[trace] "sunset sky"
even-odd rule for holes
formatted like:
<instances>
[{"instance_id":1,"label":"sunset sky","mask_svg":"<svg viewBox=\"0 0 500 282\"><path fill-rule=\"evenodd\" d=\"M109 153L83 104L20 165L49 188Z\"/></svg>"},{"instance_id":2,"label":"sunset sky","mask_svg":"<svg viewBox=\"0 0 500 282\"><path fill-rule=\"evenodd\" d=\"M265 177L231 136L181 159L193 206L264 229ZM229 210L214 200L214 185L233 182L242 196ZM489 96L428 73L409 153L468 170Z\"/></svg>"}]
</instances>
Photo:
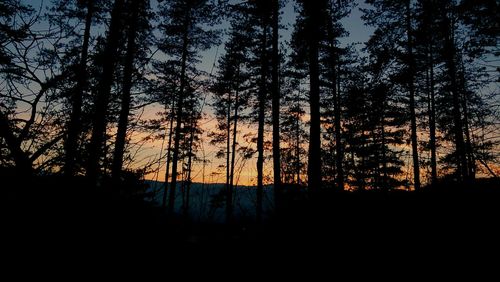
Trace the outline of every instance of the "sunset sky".
<instances>
[{"instance_id":1,"label":"sunset sky","mask_svg":"<svg viewBox=\"0 0 500 282\"><path fill-rule=\"evenodd\" d=\"M220 183L225 181L225 160L214 157L219 149L211 144L209 135L215 127L217 122L214 116L212 106L213 100L210 93L206 92L206 102L203 109L195 109L203 113L203 118L199 123L203 131L199 150L196 153L198 159L194 164L192 174L193 182ZM161 157L165 155L166 140L152 140L142 141L150 135L140 132L132 132L130 151L133 161L127 168L132 169L140 168L149 164L151 169L159 171L150 173L145 178L152 180L165 181L165 158ZM359 9L370 7L362 0L356 0L356 5L352 10L350 15L342 21L345 28L350 35L340 40L342 45L356 44L356 49L361 50L373 31L372 27L366 26L361 18L362 13ZM254 185L256 181L256 155L253 159L243 160L237 155L236 173L235 180L237 185ZM217 71L214 66L223 53L225 40L223 39L221 44L202 53L202 61L197 67L209 74L215 75ZM290 39L296 15L294 11L294 1L288 1L283 9L282 20L281 41L284 47ZM243 136L256 132L256 125L239 124L238 144L255 148L255 144L251 143L249 138ZM162 111L162 105L149 105L134 114L142 120L159 119L158 113ZM264 167L265 183L271 183L269 178L272 174L272 162L266 158ZM36 8L41 7L50 7L50 0L32 0L27 2ZM230 26L225 22L216 28L226 31ZM266 130L266 141L271 141L269 126ZM95 34L103 34L105 29L94 29ZM409 154L404 156L404 160L409 164L410 160ZM163 60L167 59L158 54L154 59ZM46 21L42 21L39 28L44 30ZM405 172L404 177L411 178L410 173ZM153 8L157 5L156 0L152 0ZM306 111L306 122L308 108L304 107ZM265 153L270 157L270 150ZM422 171L424 177L428 173ZM307 148L307 142L302 145ZM409 165L405 169L410 169ZM404 150L409 151L408 147Z\"/></svg>"},{"instance_id":2,"label":"sunset sky","mask_svg":"<svg viewBox=\"0 0 500 282\"><path fill-rule=\"evenodd\" d=\"M225 165L225 159L219 159L215 158L218 148L210 144L210 139L208 136L217 123L212 112L210 93L207 97L207 102L203 110L205 114L204 118L200 123L204 131L202 138L203 147L197 154L199 161L194 164L192 175L194 182L217 183L221 183L225 182L225 168L220 166ZM361 17L362 13L359 9L368 6L362 1L358 1L357 5L352 11L349 17L343 20L344 27L349 32L349 36L343 39L342 44L360 43L358 49L363 48L363 43L367 41L373 30L371 27L365 26ZM237 156L236 173L235 179L237 185L254 185L256 182L257 171L256 170L256 155L253 159L243 160ZM294 1L288 1L287 5L283 8L282 23L285 27L281 32L281 42L285 43L290 40L296 15L294 11ZM158 140L143 147L141 154L144 158L139 158L140 162L133 165L139 167L159 157L162 150L162 140ZM211 72L215 60L219 58L224 51L224 39L222 45L214 47L203 53L203 58L199 68L208 73ZM241 138L247 133L256 132L256 126L250 126L247 124L241 124L237 143L254 147L256 146ZM155 166L160 168L158 173L147 174L146 178L152 180L164 181L165 177L165 159L163 159ZM142 118L149 118L154 117L156 113L162 109L157 106L153 106L145 110ZM272 174L272 162L266 160L264 166L264 175L268 177ZM270 141L270 128L266 128L266 141ZM201 160L202 158L209 160L204 169ZM220 28L227 30L228 26L225 22ZM268 183L273 181L265 177L264 181ZM135 138L140 138L141 134L138 132ZM216 69L212 71L215 75Z\"/></svg>"}]
</instances>

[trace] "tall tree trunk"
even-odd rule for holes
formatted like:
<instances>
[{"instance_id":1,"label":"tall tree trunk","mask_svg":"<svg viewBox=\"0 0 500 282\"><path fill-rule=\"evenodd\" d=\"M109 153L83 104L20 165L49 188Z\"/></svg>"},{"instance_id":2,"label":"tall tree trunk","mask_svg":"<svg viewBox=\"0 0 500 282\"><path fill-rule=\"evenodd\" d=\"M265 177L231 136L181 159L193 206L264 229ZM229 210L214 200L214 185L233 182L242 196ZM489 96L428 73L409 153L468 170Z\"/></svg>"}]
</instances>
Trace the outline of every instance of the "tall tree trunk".
<instances>
[{"instance_id":1,"label":"tall tree trunk","mask_svg":"<svg viewBox=\"0 0 500 282\"><path fill-rule=\"evenodd\" d=\"M311 192L319 190L322 186L321 163L321 139L320 116L320 91L319 68L319 54L320 32L320 15L321 13L319 4L308 3L309 7L308 23L309 27L308 32L308 43L309 51L308 58L309 68L310 90L309 97L310 95L310 136L308 162L308 185Z\"/></svg>"},{"instance_id":2,"label":"tall tree trunk","mask_svg":"<svg viewBox=\"0 0 500 282\"><path fill-rule=\"evenodd\" d=\"M68 132L66 141L64 145L65 147L65 162L64 171L65 175L70 176L74 175L75 171L76 154L78 143L78 139L81 129L81 119L83 99L84 92L87 87L87 62L91 28L93 16L93 0L87 0L86 4L87 11L85 21L85 28L83 37L83 41L81 49L81 55L77 73L77 84L72 96L72 109L70 119L68 126Z\"/></svg>"},{"instance_id":3,"label":"tall tree trunk","mask_svg":"<svg viewBox=\"0 0 500 282\"><path fill-rule=\"evenodd\" d=\"M233 200L234 184L235 162L236 153L237 135L238 124L239 98L239 86L237 83L236 88L234 107L233 127L232 142L230 172L230 179L227 194L226 214L227 222L231 223L233 216ZM238 81L239 77L239 66L238 68L236 78ZM229 140L229 135L228 138Z\"/></svg>"},{"instance_id":4,"label":"tall tree trunk","mask_svg":"<svg viewBox=\"0 0 500 282\"><path fill-rule=\"evenodd\" d=\"M445 52L445 57L449 81L450 82L453 107L452 111L454 123L453 129L455 140L457 168L457 175L460 181L467 180L467 160L466 156L461 109L460 95L458 90L457 79L456 54L456 46L454 40L454 25L445 11L444 20Z\"/></svg>"},{"instance_id":5,"label":"tall tree trunk","mask_svg":"<svg viewBox=\"0 0 500 282\"><path fill-rule=\"evenodd\" d=\"M331 71L332 87L331 87L334 104L334 119L335 153L335 168L337 176L337 185L339 190L344 190L343 154L342 142L341 125L341 114L340 91L340 75L339 68L340 58L337 53L337 49L333 32L333 27L331 22L329 19L328 24L328 35L330 43L331 55L332 56L330 64ZM331 12L333 15L333 7L331 7Z\"/></svg>"},{"instance_id":6,"label":"tall tree trunk","mask_svg":"<svg viewBox=\"0 0 500 282\"><path fill-rule=\"evenodd\" d=\"M389 190L388 179L388 170L387 163L388 163L387 159L386 144L385 123L385 113L382 119L382 123L380 128L381 132L381 136L382 162L382 167L383 171L382 180L382 188L385 192Z\"/></svg>"},{"instance_id":7,"label":"tall tree trunk","mask_svg":"<svg viewBox=\"0 0 500 282\"><path fill-rule=\"evenodd\" d=\"M194 121L194 117L191 125L191 129L189 141L188 152L187 174L186 180L185 197L185 198L183 210L183 214L186 219L189 215L190 197L191 186L192 182L191 178L192 166L193 146L196 126L196 122Z\"/></svg>"},{"instance_id":8,"label":"tall tree trunk","mask_svg":"<svg viewBox=\"0 0 500 282\"><path fill-rule=\"evenodd\" d=\"M122 25L122 16L124 5L124 0L115 0L111 18L110 26L103 58L104 58L101 79L99 82L94 108L93 127L91 140L89 150L89 156L86 175L92 183L97 183L97 179L100 171L99 163L101 158L104 144L107 121L107 113L111 88L113 81L113 76L117 59L116 55L119 42Z\"/></svg>"},{"instance_id":9,"label":"tall tree trunk","mask_svg":"<svg viewBox=\"0 0 500 282\"><path fill-rule=\"evenodd\" d=\"M264 154L264 130L266 95L268 61L267 56L267 35L266 24L263 24L261 53L261 62L259 94L258 124L257 151L258 151L257 168L257 193L256 214L257 222L262 222L263 204L263 176Z\"/></svg>"},{"instance_id":10,"label":"tall tree trunk","mask_svg":"<svg viewBox=\"0 0 500 282\"><path fill-rule=\"evenodd\" d=\"M171 157L172 137L173 135L173 124L175 116L174 114L175 108L175 100L173 96L171 104L171 111L169 119L169 139L167 147L166 168L165 174L165 178L164 191L162 201L162 209L165 210L167 205L167 196L169 180L170 169Z\"/></svg>"},{"instance_id":11,"label":"tall tree trunk","mask_svg":"<svg viewBox=\"0 0 500 282\"><path fill-rule=\"evenodd\" d=\"M429 145L431 153L431 158L430 162L431 170L431 184L436 185L438 175L437 168L437 155L436 132L436 119L435 96L435 85L434 70L435 66L434 59L434 51L433 42L434 38L432 34L432 22L434 17L433 12L433 1L425 1L424 3L426 12L425 23L427 38L426 36L427 54L427 73L426 71L427 78L428 98L429 132Z\"/></svg>"},{"instance_id":12,"label":"tall tree trunk","mask_svg":"<svg viewBox=\"0 0 500 282\"><path fill-rule=\"evenodd\" d=\"M466 69L462 62L460 74L460 83L462 95L462 107L464 119L464 127L465 141L467 162L468 172L467 170L468 176L468 180L474 180L476 173L476 169L474 153L471 136L469 122L469 115L467 91L467 84L465 74Z\"/></svg>"},{"instance_id":13,"label":"tall tree trunk","mask_svg":"<svg viewBox=\"0 0 500 282\"><path fill-rule=\"evenodd\" d=\"M131 18L128 19L127 39L127 43L122 92L121 103L121 108L119 118L112 168L112 180L117 181L120 179L122 170L124 153L128 123L129 119L131 99L131 90L133 83L134 62L136 54L136 42L139 11L142 7L140 2L144 0L134 0L129 8L132 12Z\"/></svg>"},{"instance_id":14,"label":"tall tree trunk","mask_svg":"<svg viewBox=\"0 0 500 282\"><path fill-rule=\"evenodd\" d=\"M272 114L273 134L273 138L272 142L273 146L273 165L274 187L275 207L276 211L279 211L282 191L281 190L281 176L280 171L281 171L280 148L280 93L279 70L280 66L279 49L279 13L280 7L279 0L273 0L272 9L272 83Z\"/></svg>"},{"instance_id":15,"label":"tall tree trunk","mask_svg":"<svg viewBox=\"0 0 500 282\"><path fill-rule=\"evenodd\" d=\"M419 165L418 144L417 133L416 114L415 91L414 85L415 73L415 65L413 51L413 39L412 20L411 1L407 0L406 15L406 23L408 42L408 74L409 102L411 125L411 138L413 166L414 180L414 186L415 190L420 189L420 169Z\"/></svg>"},{"instance_id":16,"label":"tall tree trunk","mask_svg":"<svg viewBox=\"0 0 500 282\"><path fill-rule=\"evenodd\" d=\"M435 97L435 92L434 87L435 83L434 78L434 62L431 43L429 41L428 54L428 69L429 77L428 81L429 103L429 123L430 137L429 144L431 152L431 180L432 184L436 184L437 180L437 161L436 138L436 120Z\"/></svg>"},{"instance_id":17,"label":"tall tree trunk","mask_svg":"<svg viewBox=\"0 0 500 282\"><path fill-rule=\"evenodd\" d=\"M236 152L237 138L238 121L239 115L238 117L239 107L238 105L239 101L239 90L236 90L235 103L234 115L233 128L232 150L231 155L232 153L231 160L231 169L230 190L230 194L231 198L234 190L234 185L235 163Z\"/></svg>"},{"instance_id":18,"label":"tall tree trunk","mask_svg":"<svg viewBox=\"0 0 500 282\"><path fill-rule=\"evenodd\" d=\"M300 161L300 144L301 146L300 137L300 122L299 117L298 115L295 121L296 132L295 137L295 159L296 165L295 169L297 178L296 182L299 186L301 184L300 177L301 170ZM299 104L298 99L297 100L297 104Z\"/></svg>"},{"instance_id":19,"label":"tall tree trunk","mask_svg":"<svg viewBox=\"0 0 500 282\"><path fill-rule=\"evenodd\" d=\"M344 155L344 150L342 140L341 115L342 117L342 105L340 95L341 88L340 87L340 66L338 66L337 75L337 89L336 93L334 109L335 113L335 123L336 155L337 177L337 181L339 190L344 190L344 169L343 165Z\"/></svg>"},{"instance_id":20,"label":"tall tree trunk","mask_svg":"<svg viewBox=\"0 0 500 282\"><path fill-rule=\"evenodd\" d=\"M176 124L174 136L174 148L172 160L172 176L170 190L168 210L168 214L172 215L175 209L175 195L177 183L177 170L179 155L180 145L181 131L184 102L184 93L186 86L187 81L186 80L187 58L188 54L188 37L190 21L190 15L191 11L188 7L184 24L183 46L182 51L180 81L180 86L178 96L177 107L176 120Z\"/></svg>"},{"instance_id":21,"label":"tall tree trunk","mask_svg":"<svg viewBox=\"0 0 500 282\"><path fill-rule=\"evenodd\" d=\"M226 222L229 223L232 219L232 193L230 185L231 171L231 166L230 162L231 156L231 150L230 152L231 146L231 105L232 95L230 90L229 92L227 106L227 126L226 149Z\"/></svg>"}]
</instances>

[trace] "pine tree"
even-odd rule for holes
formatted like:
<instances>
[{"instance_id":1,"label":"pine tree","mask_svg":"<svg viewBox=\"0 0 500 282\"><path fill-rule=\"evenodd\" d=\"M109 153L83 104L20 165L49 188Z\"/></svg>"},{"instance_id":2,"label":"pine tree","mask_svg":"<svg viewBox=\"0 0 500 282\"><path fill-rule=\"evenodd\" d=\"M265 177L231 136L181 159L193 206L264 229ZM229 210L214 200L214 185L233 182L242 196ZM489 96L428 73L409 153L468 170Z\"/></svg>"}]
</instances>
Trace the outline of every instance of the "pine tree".
<instances>
[{"instance_id":1,"label":"pine tree","mask_svg":"<svg viewBox=\"0 0 500 282\"><path fill-rule=\"evenodd\" d=\"M309 92L310 116L310 126L308 160L308 184L310 191L316 191L322 188L321 147L320 101L320 73L319 54L320 44L324 35L325 19L326 17L325 12L328 6L325 0L319 1L298 1L300 6L299 15L296 26L296 35L302 38L305 45L307 56L307 63L309 70L309 78L310 88Z\"/></svg>"},{"instance_id":2,"label":"pine tree","mask_svg":"<svg viewBox=\"0 0 500 282\"><path fill-rule=\"evenodd\" d=\"M127 42L124 61L123 72L121 95L121 104L114 151L112 167L112 176L115 181L119 180L123 164L127 130L129 122L130 109L132 105L132 88L134 85L134 75L136 67L136 63L139 57L144 57L146 51L148 47L149 21L149 1L145 0L138 0L127 3L127 10L130 12L126 16L126 38Z\"/></svg>"},{"instance_id":3,"label":"pine tree","mask_svg":"<svg viewBox=\"0 0 500 282\"><path fill-rule=\"evenodd\" d=\"M373 10L365 10L364 18L368 24L378 27L375 36L381 37L380 41L387 41L386 47L388 47L396 58L399 58L398 62L400 66L399 75L394 77L408 93L408 105L409 115L411 148L413 169L413 185L417 191L420 187L420 166L418 149L417 124L417 111L418 107L416 97L415 83L416 71L414 51L415 47L414 38L414 22L415 14L413 2L409 0L398 2L383 0L367 0L366 3L373 5Z\"/></svg>"},{"instance_id":4,"label":"pine tree","mask_svg":"<svg viewBox=\"0 0 500 282\"><path fill-rule=\"evenodd\" d=\"M281 127L280 131L282 142L281 150L283 182L285 184L291 184L302 185L302 180L303 170L305 167L305 157L307 152L302 145L307 138L307 133L305 127L304 118L305 114L304 107L306 89L302 89L301 82L305 79L306 75L294 67L292 58L285 66L286 71L281 74L284 80L283 87Z\"/></svg>"},{"instance_id":5,"label":"pine tree","mask_svg":"<svg viewBox=\"0 0 500 282\"><path fill-rule=\"evenodd\" d=\"M111 87L113 83L114 71L117 61L116 57L123 24L124 0L115 0L111 16L111 21L106 40L106 46L104 50L104 61L102 65L102 75L98 86L94 104L94 110L92 122L93 127L92 131L92 135L89 148L89 155L86 174L91 182L96 183L100 173L100 162L102 155L102 149L104 144L107 122L107 112L109 104L109 100L111 95Z\"/></svg>"},{"instance_id":6,"label":"pine tree","mask_svg":"<svg viewBox=\"0 0 500 282\"><path fill-rule=\"evenodd\" d=\"M162 3L160 7L160 15L162 18L160 28L164 37L161 41L159 49L169 57L168 65L173 68L170 70L178 74L177 81L179 86L176 90L175 128L173 133L172 174L169 193L168 208L169 214L172 214L174 210L178 171L178 163L180 158L183 118L185 116L186 102L189 95L188 90L193 77L193 70L190 64L197 61L200 52L209 48L218 40L215 31L211 30L207 30L207 26L215 24L219 19L216 13L217 6L215 2L210 0L177 0L166 3Z\"/></svg>"},{"instance_id":7,"label":"pine tree","mask_svg":"<svg viewBox=\"0 0 500 282\"><path fill-rule=\"evenodd\" d=\"M74 74L73 78L75 83L69 91L70 95L69 99L71 106L69 121L67 123L67 135L64 144L64 152L65 156L64 167L64 173L68 176L74 175L77 169L77 154L79 146L79 138L81 137L83 120L82 113L85 93L88 91L88 78L89 76L87 67L91 45L91 31L92 25L96 23L103 12L103 1L54 1L53 6L49 15L49 21L60 28L66 35L69 39L75 37L78 42L74 47L71 42L65 48L67 53L71 54L74 48L78 54L75 60L75 67L72 66L72 58L68 58L69 64L69 68L74 68ZM83 34L74 31L77 24L73 22L83 21Z\"/></svg>"},{"instance_id":8,"label":"pine tree","mask_svg":"<svg viewBox=\"0 0 500 282\"><path fill-rule=\"evenodd\" d=\"M327 12L328 16L326 24L326 29L323 46L321 52L322 76L322 94L323 100L321 103L323 110L323 121L325 119L324 138L327 143L323 152L325 175L331 175L330 183L336 182L336 187L340 190L344 190L344 170L343 166L344 158L342 128L342 101L341 97L342 73L342 69L350 52L349 48L339 48L339 38L347 36L347 32L339 21L349 15L351 8L352 1L330 1ZM326 171L330 166L330 172Z\"/></svg>"},{"instance_id":9,"label":"pine tree","mask_svg":"<svg viewBox=\"0 0 500 282\"><path fill-rule=\"evenodd\" d=\"M242 122L242 118L241 114L248 106L247 102L249 93L246 89L248 84L248 76L246 72L247 57L250 47L251 40L248 33L253 31L250 23L241 12L241 6L239 10L234 11L229 41L226 44L226 53L219 61L219 73L213 89L215 96L215 101L214 105L217 119L219 132L212 134L212 143L216 144L225 142L225 148L218 152L218 156L226 156L226 219L228 222L232 220L233 212L233 197L236 151L238 132L238 124Z\"/></svg>"},{"instance_id":10,"label":"pine tree","mask_svg":"<svg viewBox=\"0 0 500 282\"><path fill-rule=\"evenodd\" d=\"M271 74L272 78L271 89L272 95L272 113L273 135L272 143L273 153L273 177L275 204L275 209L279 212L282 192L281 189L281 167L280 144L280 81L279 77L280 69L279 38L280 20L280 0L273 0L271 6L272 13L271 17L272 35L272 63L272 70Z\"/></svg>"}]
</instances>

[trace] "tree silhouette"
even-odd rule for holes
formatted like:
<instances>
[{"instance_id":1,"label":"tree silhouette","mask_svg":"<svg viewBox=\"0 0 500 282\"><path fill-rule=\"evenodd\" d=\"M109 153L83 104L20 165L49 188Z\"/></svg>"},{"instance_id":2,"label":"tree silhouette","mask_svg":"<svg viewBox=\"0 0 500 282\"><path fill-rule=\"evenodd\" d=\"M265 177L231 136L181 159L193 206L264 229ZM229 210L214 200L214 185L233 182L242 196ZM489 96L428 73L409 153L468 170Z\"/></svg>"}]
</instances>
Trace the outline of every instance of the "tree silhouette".
<instances>
[{"instance_id":1,"label":"tree silhouette","mask_svg":"<svg viewBox=\"0 0 500 282\"><path fill-rule=\"evenodd\" d=\"M104 51L104 60L102 64L102 72L94 102L94 106L92 135L89 148L89 154L86 174L91 182L96 183L100 173L100 160L102 156L107 120L107 111L109 103L111 88L113 82L114 70L117 63L117 59L116 55L118 48L121 33L123 26L123 15L125 4L124 0L116 0L113 7L110 25L106 40L106 45Z\"/></svg>"},{"instance_id":2,"label":"tree silhouette","mask_svg":"<svg viewBox=\"0 0 500 282\"><path fill-rule=\"evenodd\" d=\"M172 57L171 65L176 67L179 76L178 81L177 97L175 115L175 128L173 138L172 174L169 194L168 209L170 214L174 211L175 199L175 194L177 185L178 165L182 130L183 117L185 109L185 97L189 88L190 79L187 75L190 70L188 64L197 60L200 51L208 49L215 43L217 38L215 32L211 30L205 30L203 25L210 25L214 24L219 20L216 15L216 5L211 1L180 0L162 4L160 14L164 18L160 26L165 36L164 40L161 42L160 47L164 53Z\"/></svg>"}]
</instances>

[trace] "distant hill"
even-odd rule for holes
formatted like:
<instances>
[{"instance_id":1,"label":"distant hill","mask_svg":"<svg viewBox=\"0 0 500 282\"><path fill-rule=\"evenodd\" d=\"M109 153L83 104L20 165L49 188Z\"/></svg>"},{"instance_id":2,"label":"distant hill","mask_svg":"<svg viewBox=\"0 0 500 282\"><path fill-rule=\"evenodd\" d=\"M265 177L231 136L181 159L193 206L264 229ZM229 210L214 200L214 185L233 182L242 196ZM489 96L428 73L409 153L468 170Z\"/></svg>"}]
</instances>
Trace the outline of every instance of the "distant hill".
<instances>
[{"instance_id":1,"label":"distant hill","mask_svg":"<svg viewBox=\"0 0 500 282\"><path fill-rule=\"evenodd\" d=\"M190 191L189 209L188 212L191 218L196 221L221 222L225 221L225 184L212 184L192 183ZM236 218L242 219L249 218L253 219L256 215L256 186L236 186L234 190L234 214ZM165 183L156 181L146 180L149 187L148 193L152 195L148 200L152 202L157 206L161 206L163 197ZM273 208L274 202L273 189L272 185L264 186L264 197L263 208L265 217ZM182 215L183 199L183 195L185 196L188 191L184 191L182 181L177 186L175 205L175 212Z\"/></svg>"}]
</instances>

